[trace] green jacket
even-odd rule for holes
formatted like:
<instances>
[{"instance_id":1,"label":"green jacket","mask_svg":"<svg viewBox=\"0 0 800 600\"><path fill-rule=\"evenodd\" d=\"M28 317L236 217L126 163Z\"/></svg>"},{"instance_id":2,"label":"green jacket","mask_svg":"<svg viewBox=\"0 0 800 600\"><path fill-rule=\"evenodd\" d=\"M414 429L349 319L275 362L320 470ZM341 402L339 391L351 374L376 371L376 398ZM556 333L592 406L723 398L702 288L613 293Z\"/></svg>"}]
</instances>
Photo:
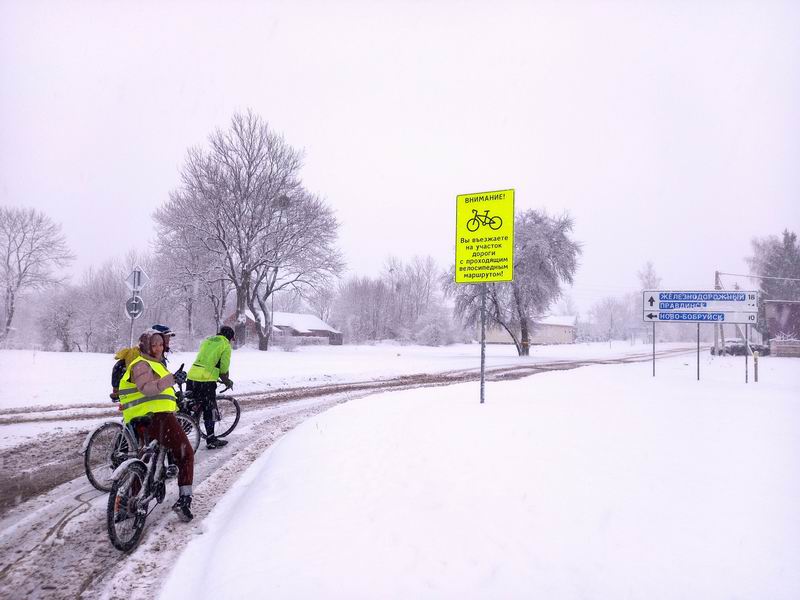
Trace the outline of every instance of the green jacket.
<instances>
[{"instance_id":1,"label":"green jacket","mask_svg":"<svg viewBox=\"0 0 800 600\"><path fill-rule=\"evenodd\" d=\"M201 344L197 357L188 372L187 379L194 381L217 381L220 375L229 373L232 347L226 336L218 335L207 337Z\"/></svg>"}]
</instances>

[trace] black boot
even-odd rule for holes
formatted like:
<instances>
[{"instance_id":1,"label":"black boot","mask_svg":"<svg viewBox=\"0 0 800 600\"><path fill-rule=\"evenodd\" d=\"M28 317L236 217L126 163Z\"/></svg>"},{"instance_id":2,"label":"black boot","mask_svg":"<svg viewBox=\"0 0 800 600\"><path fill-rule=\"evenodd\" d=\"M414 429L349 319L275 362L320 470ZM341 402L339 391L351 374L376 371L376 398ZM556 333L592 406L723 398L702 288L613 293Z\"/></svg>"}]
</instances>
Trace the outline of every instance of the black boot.
<instances>
[{"instance_id":1,"label":"black boot","mask_svg":"<svg viewBox=\"0 0 800 600\"><path fill-rule=\"evenodd\" d=\"M182 521L187 522L193 520L193 514L191 511L192 495L181 495L176 503L173 505L172 509Z\"/></svg>"},{"instance_id":2,"label":"black boot","mask_svg":"<svg viewBox=\"0 0 800 600\"><path fill-rule=\"evenodd\" d=\"M214 449L223 447L228 444L227 440L221 439L213 435L208 437L206 441L208 449Z\"/></svg>"}]
</instances>

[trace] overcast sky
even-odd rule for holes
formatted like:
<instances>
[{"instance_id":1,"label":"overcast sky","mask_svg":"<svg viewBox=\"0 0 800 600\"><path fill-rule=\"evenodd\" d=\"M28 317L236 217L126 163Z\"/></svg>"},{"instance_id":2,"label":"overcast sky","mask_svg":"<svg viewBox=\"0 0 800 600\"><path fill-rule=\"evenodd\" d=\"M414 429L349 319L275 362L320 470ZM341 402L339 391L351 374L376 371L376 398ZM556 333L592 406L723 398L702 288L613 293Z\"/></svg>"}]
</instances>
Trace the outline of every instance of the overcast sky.
<instances>
[{"instance_id":1,"label":"overcast sky","mask_svg":"<svg viewBox=\"0 0 800 600\"><path fill-rule=\"evenodd\" d=\"M638 290L636 272L650 258L667 288L713 287L714 270L745 272L751 237L777 234L786 227L800 233L800 2L396 2L41 2L0 0L0 204L38 208L60 223L77 258L75 272L148 244L153 232L151 215L175 186L189 146L204 145L213 129L227 126L234 111L252 109L305 154L304 182L334 207L341 223L340 243L352 273L376 275L390 253L403 259L430 254L444 267L453 263L456 195L514 187L517 211L535 208L572 214L583 254L572 295L582 312L601 296Z\"/></svg>"}]
</instances>

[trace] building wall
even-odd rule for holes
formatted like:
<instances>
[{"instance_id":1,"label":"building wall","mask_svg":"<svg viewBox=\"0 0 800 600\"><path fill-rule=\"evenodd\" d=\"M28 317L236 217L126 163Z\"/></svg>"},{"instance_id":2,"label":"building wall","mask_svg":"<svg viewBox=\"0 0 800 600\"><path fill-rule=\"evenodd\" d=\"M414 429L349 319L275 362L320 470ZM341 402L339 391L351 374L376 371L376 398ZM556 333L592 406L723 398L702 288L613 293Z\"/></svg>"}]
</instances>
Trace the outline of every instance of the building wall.
<instances>
[{"instance_id":1,"label":"building wall","mask_svg":"<svg viewBox=\"0 0 800 600\"><path fill-rule=\"evenodd\" d=\"M575 342L575 327L556 325L539 325L533 333L530 342L533 345L550 344L570 344ZM503 329L492 327L486 329L486 342L493 344L514 344L511 336Z\"/></svg>"}]
</instances>

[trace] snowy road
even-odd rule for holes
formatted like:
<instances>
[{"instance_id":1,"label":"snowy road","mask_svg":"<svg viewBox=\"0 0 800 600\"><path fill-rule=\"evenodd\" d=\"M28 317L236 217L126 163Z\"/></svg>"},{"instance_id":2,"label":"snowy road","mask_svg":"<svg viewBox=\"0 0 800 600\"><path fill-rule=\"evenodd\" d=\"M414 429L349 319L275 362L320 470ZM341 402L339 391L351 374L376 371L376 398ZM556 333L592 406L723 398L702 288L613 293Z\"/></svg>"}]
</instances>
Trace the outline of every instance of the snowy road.
<instances>
[{"instance_id":1,"label":"snowy road","mask_svg":"<svg viewBox=\"0 0 800 600\"><path fill-rule=\"evenodd\" d=\"M202 445L195 462L195 521L188 525L177 522L168 508L176 490L170 489L167 502L157 507L148 520L143 541L131 556L119 553L109 543L105 526L106 495L92 488L84 476L80 445L87 432L98 422L119 414L105 405L58 406L27 410L9 409L2 411L0 424L32 423L51 427L55 424L78 423L74 428L64 427L64 432L2 450L0 474L0 598L152 598L162 579L192 536L202 535L204 518L241 473L282 435L309 417L342 402L387 390L451 384L477 379L476 368L441 373L404 376L389 379L280 390L269 394L256 394L240 397L243 418L224 449L209 452ZM564 360L487 369L488 380L514 379L543 371L569 369L586 365L646 361L650 355L645 353L615 358ZM693 352L687 348L666 350L662 355Z\"/></svg>"}]
</instances>

